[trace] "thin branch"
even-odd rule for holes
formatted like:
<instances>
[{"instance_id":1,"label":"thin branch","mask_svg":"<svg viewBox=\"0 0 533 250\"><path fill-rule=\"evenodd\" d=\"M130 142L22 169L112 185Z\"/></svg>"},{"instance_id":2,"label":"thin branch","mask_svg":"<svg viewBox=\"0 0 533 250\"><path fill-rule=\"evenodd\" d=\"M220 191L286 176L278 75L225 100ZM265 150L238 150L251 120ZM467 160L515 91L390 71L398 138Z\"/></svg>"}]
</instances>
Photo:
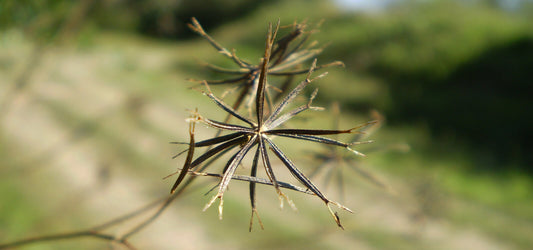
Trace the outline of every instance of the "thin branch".
<instances>
[{"instance_id":1,"label":"thin branch","mask_svg":"<svg viewBox=\"0 0 533 250\"><path fill-rule=\"evenodd\" d=\"M248 132L248 133L253 132L253 129L247 127L236 125L225 123L220 122L201 117L200 115L200 121L201 121L210 126L218 129L229 130L233 131Z\"/></svg>"},{"instance_id":2,"label":"thin branch","mask_svg":"<svg viewBox=\"0 0 533 250\"><path fill-rule=\"evenodd\" d=\"M244 74L249 72L249 69L244 68L234 69L229 69L218 66L212 64L206 63L202 63L202 67L203 66L215 72L229 74Z\"/></svg>"},{"instance_id":3,"label":"thin branch","mask_svg":"<svg viewBox=\"0 0 533 250\"><path fill-rule=\"evenodd\" d=\"M270 180L253 176L235 175L233 175L232 179L235 180L247 182L264 185L273 186L273 184ZM301 187L285 182L278 182L280 188L283 188L311 195L317 195L306 188ZM191 171L189 173L194 176L205 176L221 178L224 176L220 174L210 173Z\"/></svg>"},{"instance_id":4,"label":"thin branch","mask_svg":"<svg viewBox=\"0 0 533 250\"><path fill-rule=\"evenodd\" d=\"M256 186L256 182L250 181L249 184L249 192L250 200L252 211L250 221L249 231L251 232L252 230L253 222L253 218L254 214L256 214L260 225L262 229L264 229L263 225L257 211L256 204L256 196L255 198L256 192L255 188ZM250 177L252 178L256 178L257 171L258 159L260 154L260 150L259 145L254 156L251 169ZM232 178L236 179L237 175Z\"/></svg>"},{"instance_id":5,"label":"thin branch","mask_svg":"<svg viewBox=\"0 0 533 250\"><path fill-rule=\"evenodd\" d=\"M20 247L26 245L58 240L65 240L86 237L94 238L118 243L129 249L135 249L122 237L118 237L110 234L100 233L104 230L138 216L148 211L165 200L169 200L166 197L161 199L158 199L132 212L116 218L97 226L92 227L86 230L55 234L35 237L28 238L3 244L0 244L0 249L7 249L15 247Z\"/></svg>"},{"instance_id":6,"label":"thin branch","mask_svg":"<svg viewBox=\"0 0 533 250\"><path fill-rule=\"evenodd\" d=\"M265 137L266 143L267 141L270 146L270 147L275 154L295 177L305 186L324 201L326 204L329 203L329 199L327 199L313 183L299 170L297 169L290 159L288 159L286 155L269 139Z\"/></svg>"},{"instance_id":7,"label":"thin branch","mask_svg":"<svg viewBox=\"0 0 533 250\"><path fill-rule=\"evenodd\" d=\"M291 138L316 142L326 144L343 147L348 147L351 145L348 143L346 143L332 139L324 137L307 135L291 134L280 133L275 135L285 137Z\"/></svg>"},{"instance_id":8,"label":"thin branch","mask_svg":"<svg viewBox=\"0 0 533 250\"><path fill-rule=\"evenodd\" d=\"M205 32L200 24L194 16L191 20L193 24L188 24L189 28L207 40L218 52L231 59L238 65L243 68L248 68L249 64L246 63L241 60L236 56L234 52L230 53L227 49L223 47L219 44Z\"/></svg>"},{"instance_id":9,"label":"thin branch","mask_svg":"<svg viewBox=\"0 0 533 250\"><path fill-rule=\"evenodd\" d=\"M268 70L268 65L270 57L272 46L272 40L273 42L272 33L272 24L270 24L268 29L264 55L262 60L262 64L258 83L256 97L256 101L257 123L260 127L263 123L264 110L263 112L264 105L264 94L266 82L267 81L266 77Z\"/></svg>"},{"instance_id":10,"label":"thin branch","mask_svg":"<svg viewBox=\"0 0 533 250\"><path fill-rule=\"evenodd\" d=\"M52 241L65 240L79 238L87 237L99 239L113 242L117 242L121 244L130 249L131 249L129 245L122 243L120 239L112 235L91 231L81 231L77 232L73 232L69 233L59 234L29 238L21 240L0 245L0 249L6 249L10 248L19 247L32 244L45 242Z\"/></svg>"},{"instance_id":11,"label":"thin branch","mask_svg":"<svg viewBox=\"0 0 533 250\"><path fill-rule=\"evenodd\" d=\"M308 72L308 74L305 80L303 81L298 85L287 95L270 115L266 121L264 126L269 126L269 124L273 122L272 121L278 117L278 116L289 103L309 84L312 80L309 78L311 73L313 72L314 68L316 65L316 59Z\"/></svg>"},{"instance_id":12,"label":"thin branch","mask_svg":"<svg viewBox=\"0 0 533 250\"><path fill-rule=\"evenodd\" d=\"M192 159L194 155L195 144L194 133L196 121L192 121L189 125L189 133L190 137L189 148L187 156L182 169L170 192L171 193L173 193L184 178L187 173L188 170L191 166Z\"/></svg>"},{"instance_id":13,"label":"thin branch","mask_svg":"<svg viewBox=\"0 0 533 250\"><path fill-rule=\"evenodd\" d=\"M206 95L211 99L220 107L225 111L240 120L248 124L253 127L256 126L255 122L252 121L244 117L237 113L237 111L233 109L233 108L226 104L221 100L219 99L210 92L209 93L205 93L205 95Z\"/></svg>"},{"instance_id":14,"label":"thin branch","mask_svg":"<svg viewBox=\"0 0 533 250\"><path fill-rule=\"evenodd\" d=\"M258 136L254 136L253 138L248 141L246 145L236 154L234 159L229 163L227 170L224 174L224 176L221 181L218 192L205 207L204 211L211 206L216 199L220 199L219 212L219 218L222 219L223 197L224 192L225 192L230 181L237 167L240 163L246 154L256 142Z\"/></svg>"},{"instance_id":15,"label":"thin branch","mask_svg":"<svg viewBox=\"0 0 533 250\"><path fill-rule=\"evenodd\" d=\"M277 76L298 75L308 73L308 69L297 70L289 71L281 71L280 73L280 69L270 69L269 71L269 75L276 76ZM322 65L317 66L315 69L316 70L322 69L323 68L335 66L344 67L344 63L340 61L334 61L334 62Z\"/></svg>"}]
</instances>

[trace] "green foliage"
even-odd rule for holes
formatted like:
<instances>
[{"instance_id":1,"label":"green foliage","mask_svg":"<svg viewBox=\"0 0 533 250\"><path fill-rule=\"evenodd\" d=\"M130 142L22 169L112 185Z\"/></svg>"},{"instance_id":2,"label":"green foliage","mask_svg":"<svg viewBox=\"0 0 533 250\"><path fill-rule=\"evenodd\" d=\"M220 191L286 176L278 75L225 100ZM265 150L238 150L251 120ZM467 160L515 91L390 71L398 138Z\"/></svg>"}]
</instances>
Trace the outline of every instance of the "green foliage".
<instances>
[{"instance_id":1,"label":"green foliage","mask_svg":"<svg viewBox=\"0 0 533 250\"><path fill-rule=\"evenodd\" d=\"M439 78L447 75L464 62L492 46L504 43L526 32L526 25L518 19L492 9L476 8L471 8L455 3L436 3L417 7L400 9L376 15L346 15L340 18L328 19L321 34L336 43L329 52L331 56L340 56L346 59L347 66L361 71L369 69L387 73L386 77L396 77L415 74L422 75L428 78ZM453 18L449 13L454 13Z\"/></svg>"},{"instance_id":2,"label":"green foliage","mask_svg":"<svg viewBox=\"0 0 533 250\"><path fill-rule=\"evenodd\" d=\"M450 135L461 138L458 143L469 143L473 148L493 154L493 170L503 169L504 162L513 161L531 165L533 159L529 153L533 147L522 135L527 134L532 122L521 120L529 114L524 107L533 105L530 98L524 95L531 81L528 68L532 61L532 34L528 20L495 9L479 6L475 7L453 2L434 2L400 8L376 15L348 15L327 21L321 35L336 42L328 51L329 56L342 59L348 68L357 73L374 77L389 93L374 92L372 104L383 109L390 122L397 123L426 122L437 136ZM362 104L351 101L348 96L344 96L344 102L353 109L358 109ZM499 131L515 131L509 133Z\"/></svg>"},{"instance_id":3,"label":"green foliage","mask_svg":"<svg viewBox=\"0 0 533 250\"><path fill-rule=\"evenodd\" d=\"M14 179L3 178L0 182L0 214L10 216L0 216L0 239L19 237L30 230L41 215L40 209L28 198L28 192L21 183ZM15 154L16 148L8 144L5 135L1 134L0 137L0 170L4 176L6 174L7 170L15 167L17 158L11 157L9 156Z\"/></svg>"},{"instance_id":4,"label":"green foliage","mask_svg":"<svg viewBox=\"0 0 533 250\"><path fill-rule=\"evenodd\" d=\"M6 0L0 2L0 30L15 28L21 29L31 38L46 42L54 38L57 33L60 29L66 17L77 3L76 1L65 1L45 0L41 1L21 0Z\"/></svg>"},{"instance_id":5,"label":"green foliage","mask_svg":"<svg viewBox=\"0 0 533 250\"><path fill-rule=\"evenodd\" d=\"M98 10L94 17L96 21L101 27L111 29L128 30L137 32L154 37L180 39L188 37L192 35L186 25L192 17L199 18L206 27L216 27L228 22L242 17L261 6L275 1L274 0L264 1L254 1L240 0L234 1L212 0L197 1L193 0L176 1L164 0L162 1L132 0L108 2L101 3L97 8Z\"/></svg>"}]
</instances>

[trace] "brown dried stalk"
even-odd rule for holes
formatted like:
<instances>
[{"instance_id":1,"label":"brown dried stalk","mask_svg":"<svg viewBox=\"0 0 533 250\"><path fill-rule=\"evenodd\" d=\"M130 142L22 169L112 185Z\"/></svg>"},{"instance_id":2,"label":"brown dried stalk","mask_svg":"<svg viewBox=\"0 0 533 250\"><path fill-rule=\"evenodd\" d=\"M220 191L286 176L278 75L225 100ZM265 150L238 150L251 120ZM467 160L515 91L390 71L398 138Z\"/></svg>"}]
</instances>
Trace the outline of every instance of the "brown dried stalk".
<instances>
[{"instance_id":1,"label":"brown dried stalk","mask_svg":"<svg viewBox=\"0 0 533 250\"><path fill-rule=\"evenodd\" d=\"M302 63L315 57L321 53L324 48L314 48L316 43L312 43L307 47L303 48L313 31L306 31L307 23L303 22L290 25L292 29L289 33L282 37L272 44L272 48L267 65L267 70L269 75L286 77L285 81L279 88L266 84L267 88L273 88L279 90L280 93L284 93L288 88L294 76L308 73L306 69L302 69ZM188 25L192 30L208 41L219 53L232 60L239 67L236 69L229 69L206 63L203 65L212 71L226 74L239 75L236 77L220 80L207 80L206 82L211 85L222 84L236 84L241 89L232 107L237 111L247 96L247 105L251 115L251 108L257 91L262 64L257 65L244 61L236 55L235 50L231 52L222 46L206 33L198 21L192 17L192 23ZM343 66L344 64L338 60L330 63L315 67L315 70L332 66ZM272 98L270 94L266 90L267 99L269 103L278 98ZM277 28L272 37L274 41L278 30Z\"/></svg>"},{"instance_id":2,"label":"brown dried stalk","mask_svg":"<svg viewBox=\"0 0 533 250\"><path fill-rule=\"evenodd\" d=\"M332 145L345 148L359 155L364 155L349 147L358 143L346 143L322 136L357 132L357 130L375 123L374 121L346 130L287 129L278 127L303 111L310 109L322 109L311 105L317 91L313 93L309 99L308 103L282 115L282 112L310 82L325 75L325 73L313 79L310 78L312 73L316 68L316 58L309 70L305 79L298 85L268 114L265 110L265 96L267 80L267 76L271 71L268 66L273 53L274 37L279 27L279 22L273 34L271 24L267 33L266 46L257 83L257 89L255 93L255 119L253 120L240 115L236 110L214 95L210 90L208 82L204 82L207 90L204 94L208 97L223 110L233 117L248 125L245 126L216 121L204 117L197 113L191 122L200 122L217 129L231 132L227 134L198 142L191 141L189 145L189 153L186 161L171 191L173 193L183 180L183 176L191 170L195 171L200 165L211 157L222 155L237 147L237 152L233 154L227 162L221 175L217 193L207 204L204 209L208 208L218 199L220 200L219 209L219 217L222 218L223 202L223 196L230 182L234 178L236 170L245 156L253 147L257 146L253 160L250 176L253 180L258 180L256 176L258 163L260 157L271 185L275 188L282 206L284 199L293 204L281 190L282 185L276 178L270 160L267 148L281 161L296 179L312 193L324 201L338 226L343 228L336 213L331 209L330 204L334 204L343 209L351 211L345 207L327 198L294 164L278 147L272 140L272 136L278 136ZM257 213L255 202L255 184L260 181L250 181L250 198L252 209L251 226L253 219L253 215ZM190 158L193 148L213 146L194 160ZM235 54L226 54L231 57ZM236 62L240 61L234 58Z\"/></svg>"}]
</instances>

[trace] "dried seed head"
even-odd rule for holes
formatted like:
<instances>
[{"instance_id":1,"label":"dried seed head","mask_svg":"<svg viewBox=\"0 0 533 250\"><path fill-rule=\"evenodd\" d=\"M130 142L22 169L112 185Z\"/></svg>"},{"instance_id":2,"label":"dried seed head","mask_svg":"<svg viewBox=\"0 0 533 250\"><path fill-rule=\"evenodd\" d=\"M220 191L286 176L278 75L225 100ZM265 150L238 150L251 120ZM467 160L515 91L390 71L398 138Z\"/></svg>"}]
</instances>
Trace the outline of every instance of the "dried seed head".
<instances>
[{"instance_id":1,"label":"dried seed head","mask_svg":"<svg viewBox=\"0 0 533 250\"><path fill-rule=\"evenodd\" d=\"M321 49L301 49L302 43L296 45L294 49L289 49L290 42L304 33L299 30L303 26L296 26L294 32L275 42L280 25L278 20L275 30L269 23L264 53L260 65L254 66L239 59L235 53L230 53L207 35L194 18L191 28L206 39L221 53L235 62L243 72L248 71L242 79L245 83L250 84L245 86L246 93L250 93L249 104L255 103L255 112L252 112L251 104L249 111L251 119L239 114L238 109L244 95L240 94L237 103L231 107L210 91L210 81L203 81L206 90L203 94L208 97L229 116L223 123L208 119L195 112L194 117L190 118L192 123L202 122L221 131L229 131L230 134L219 136L220 132L214 137L200 142L194 142L194 124L190 130L191 138L187 159L173 190L177 187L184 174L189 173L195 176L215 176L220 178L217 194L205 205L204 212L219 198L219 217L222 218L223 206L223 197L231 180L241 180L250 182L250 198L252 209L250 231L254 214L258 214L255 204L255 187L256 183L274 186L282 208L284 200L294 209L296 208L293 202L280 189L287 188L316 196L323 200L338 226L342 228L338 214L331 209L330 204L334 204L345 210L350 210L327 198L311 181L279 148L273 141L272 137L277 136L286 137L298 140L316 142L345 148L359 155L364 155L349 147L360 143L346 143L326 137L332 135L352 133L356 133L361 129L374 123L370 122L347 130L334 129L330 130L290 128L276 129L293 117L306 110L322 110L323 108L310 106L317 95L318 89L314 90L306 104L283 114L282 113L311 82L325 76L327 72L312 78L313 71L326 66L318 66L315 58L307 71L289 69L321 53ZM293 89L286 94L276 107L265 107L269 99L267 79L270 75L285 75L292 76L306 73L306 77ZM278 180L276 176L270 160L271 153L279 160L303 187L298 187ZM209 159L214 160L230 151L235 151L226 163L221 174L201 172L214 161L205 162ZM235 174L236 169L240 166L245 156L251 149L255 147L255 154L252 164L250 176L240 176ZM192 154L195 147L209 146L205 153L192 160ZM258 166L261 161L268 179L263 179L256 176ZM229 123L229 117L235 118L244 122L245 126ZM328 65L338 65L341 63L335 62ZM211 67L222 71L220 67ZM218 83L230 82L225 80ZM227 71L233 73L238 71Z\"/></svg>"}]
</instances>

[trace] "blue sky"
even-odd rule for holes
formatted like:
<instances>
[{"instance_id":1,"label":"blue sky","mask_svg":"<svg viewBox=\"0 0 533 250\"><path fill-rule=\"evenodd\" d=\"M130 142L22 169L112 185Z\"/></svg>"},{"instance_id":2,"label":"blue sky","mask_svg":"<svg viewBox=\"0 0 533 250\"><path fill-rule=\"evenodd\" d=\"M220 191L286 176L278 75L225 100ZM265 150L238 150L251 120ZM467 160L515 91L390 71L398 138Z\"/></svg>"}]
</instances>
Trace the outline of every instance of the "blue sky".
<instances>
[{"instance_id":1,"label":"blue sky","mask_svg":"<svg viewBox=\"0 0 533 250\"><path fill-rule=\"evenodd\" d=\"M363 11L378 11L380 10L390 2L392 1L390 0L335 0L342 8L346 8L350 10Z\"/></svg>"}]
</instances>

